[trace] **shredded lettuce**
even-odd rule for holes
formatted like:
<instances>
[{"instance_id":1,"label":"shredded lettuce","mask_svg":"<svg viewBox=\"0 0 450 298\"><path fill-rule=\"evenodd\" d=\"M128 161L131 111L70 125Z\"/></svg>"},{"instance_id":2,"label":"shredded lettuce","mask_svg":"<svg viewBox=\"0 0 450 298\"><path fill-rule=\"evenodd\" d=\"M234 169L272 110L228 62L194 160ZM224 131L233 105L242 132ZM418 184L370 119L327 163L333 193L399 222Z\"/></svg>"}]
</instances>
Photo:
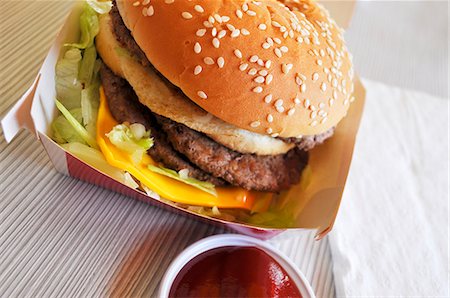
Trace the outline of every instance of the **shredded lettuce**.
<instances>
[{"instance_id":1,"label":"shredded lettuce","mask_svg":"<svg viewBox=\"0 0 450 298\"><path fill-rule=\"evenodd\" d=\"M81 93L81 106L83 123L86 129L91 136L95 139L96 133L96 127L97 119L99 104L99 82L90 86L86 89L83 89Z\"/></svg>"},{"instance_id":2,"label":"shredded lettuce","mask_svg":"<svg viewBox=\"0 0 450 298\"><path fill-rule=\"evenodd\" d=\"M84 51L82 60L81 61L80 67L78 75L78 79L83 85L84 86L89 86L95 79L95 71L94 71L96 59L97 59L97 52L95 47L94 45L89 47Z\"/></svg>"},{"instance_id":3,"label":"shredded lettuce","mask_svg":"<svg viewBox=\"0 0 450 298\"><path fill-rule=\"evenodd\" d=\"M109 12L112 7L112 2L110 1L103 1L91 0L87 0L87 2L91 8L92 8L99 14L105 14Z\"/></svg>"},{"instance_id":4,"label":"shredded lettuce","mask_svg":"<svg viewBox=\"0 0 450 298\"><path fill-rule=\"evenodd\" d=\"M78 49L70 49L65 53L63 58L58 61L56 65L56 91L59 99L63 104L66 107L70 110L75 108L79 108L81 103L80 102L81 95L82 85L77 79L78 76L80 63L82 58L82 52Z\"/></svg>"},{"instance_id":5,"label":"shredded lettuce","mask_svg":"<svg viewBox=\"0 0 450 298\"><path fill-rule=\"evenodd\" d=\"M145 127L144 129L145 133L141 137L134 135L130 127L124 124L119 124L114 127L106 136L108 137L112 144L121 150L131 154L133 162L137 165L142 159L145 152L153 146L153 140L150 136L150 131L145 131Z\"/></svg>"},{"instance_id":6,"label":"shredded lettuce","mask_svg":"<svg viewBox=\"0 0 450 298\"><path fill-rule=\"evenodd\" d=\"M132 188L136 189L139 185L134 180L128 172L125 172L110 165L106 160L102 153L98 150L77 142L72 142L67 144L63 144L62 147L76 157L99 170L100 171L107 174L114 179Z\"/></svg>"},{"instance_id":7,"label":"shredded lettuce","mask_svg":"<svg viewBox=\"0 0 450 298\"><path fill-rule=\"evenodd\" d=\"M105 13L109 11L111 7L111 1L106 2L93 0L88 0L80 17L80 26L81 36L78 44L66 44L69 48L61 59L57 62L55 82L56 83L57 103L58 108L64 116L57 117L52 125L53 129L53 139L61 144L74 141L87 144L97 149L95 138L95 133L99 102L99 92L100 84L99 71L101 66L101 62L97 57L97 52L94 43L94 39L99 30L98 13Z\"/></svg>"},{"instance_id":8,"label":"shredded lettuce","mask_svg":"<svg viewBox=\"0 0 450 298\"><path fill-rule=\"evenodd\" d=\"M54 130L53 139L60 144L67 143L76 142L86 144L84 140L73 128L73 127L63 115L59 115L52 124L53 132ZM80 108L76 108L78 109L73 109L69 111L72 116L77 120L75 121L82 122L82 112Z\"/></svg>"},{"instance_id":9,"label":"shredded lettuce","mask_svg":"<svg viewBox=\"0 0 450 298\"><path fill-rule=\"evenodd\" d=\"M173 170L167 168L154 166L155 165L148 165L148 169L154 172L174 179L197 188L210 194L216 197L217 197L217 193L214 185L212 183L196 180L198 179L187 177L182 177L180 176L184 176Z\"/></svg>"},{"instance_id":10,"label":"shredded lettuce","mask_svg":"<svg viewBox=\"0 0 450 298\"><path fill-rule=\"evenodd\" d=\"M75 132L79 134L79 135L87 144L93 148L97 149L98 147L95 138L92 137L83 126L61 103L56 99L55 98L55 102L57 107L70 124L73 128Z\"/></svg>"},{"instance_id":11,"label":"shredded lettuce","mask_svg":"<svg viewBox=\"0 0 450 298\"><path fill-rule=\"evenodd\" d=\"M98 16L95 10L88 4L86 4L84 9L80 17L80 23L81 37L79 43L74 43L66 44L64 45L80 49L85 49L94 45L94 37L98 34L99 30L99 23Z\"/></svg>"}]
</instances>

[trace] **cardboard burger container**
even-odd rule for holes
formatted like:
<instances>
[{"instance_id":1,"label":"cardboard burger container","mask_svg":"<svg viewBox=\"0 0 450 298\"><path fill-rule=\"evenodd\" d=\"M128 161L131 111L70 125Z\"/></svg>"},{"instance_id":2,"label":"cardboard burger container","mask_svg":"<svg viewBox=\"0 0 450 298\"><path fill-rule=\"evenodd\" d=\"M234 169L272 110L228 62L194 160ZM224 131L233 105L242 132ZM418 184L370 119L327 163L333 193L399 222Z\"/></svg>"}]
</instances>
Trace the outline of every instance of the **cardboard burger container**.
<instances>
[{"instance_id":1,"label":"cardboard burger container","mask_svg":"<svg viewBox=\"0 0 450 298\"><path fill-rule=\"evenodd\" d=\"M6 141L10 142L23 127L34 133L44 147L56 170L64 174L110 189L128 196L169 210L175 213L187 215L206 222L228 228L240 233L263 239L267 239L287 229L316 229L316 239L320 239L330 231L336 218L350 165L356 136L365 100L365 91L359 79L355 77L354 99L347 115L338 125L333 137L310 151L309 162L300 182L287 191L277 195L272 204L269 216L276 217L288 212L291 220L287 223L279 220L275 225L267 222L226 220L200 214L182 206L160 198L156 195L152 195L125 185L69 153L51 139L51 124L58 113L54 100L56 96L55 85L55 65L64 52L63 44L79 40L79 28L78 24L83 5L79 2L74 5L50 50L34 82L3 119L2 124ZM352 1L340 2L331 1L323 3L329 7L332 15L344 29L348 26L354 5Z\"/></svg>"}]
</instances>

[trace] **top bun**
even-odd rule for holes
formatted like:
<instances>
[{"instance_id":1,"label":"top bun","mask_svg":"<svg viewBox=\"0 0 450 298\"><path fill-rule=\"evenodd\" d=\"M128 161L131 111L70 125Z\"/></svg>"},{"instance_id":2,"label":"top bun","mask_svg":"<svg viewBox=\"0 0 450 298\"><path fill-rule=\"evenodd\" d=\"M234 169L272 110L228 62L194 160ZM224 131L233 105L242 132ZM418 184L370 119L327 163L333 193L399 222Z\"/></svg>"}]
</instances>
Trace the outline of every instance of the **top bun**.
<instances>
[{"instance_id":1,"label":"top bun","mask_svg":"<svg viewBox=\"0 0 450 298\"><path fill-rule=\"evenodd\" d=\"M198 0L187 1L175 0L118 0L118 6L120 14L135 40L155 68L172 83L177 86L193 101L206 111L227 122L247 130L276 137L296 137L321 133L336 125L345 115L348 109L353 88L353 72L350 55L343 41L342 32L323 7L310 0L260 1L228 0L224 1Z\"/></svg>"}]
</instances>

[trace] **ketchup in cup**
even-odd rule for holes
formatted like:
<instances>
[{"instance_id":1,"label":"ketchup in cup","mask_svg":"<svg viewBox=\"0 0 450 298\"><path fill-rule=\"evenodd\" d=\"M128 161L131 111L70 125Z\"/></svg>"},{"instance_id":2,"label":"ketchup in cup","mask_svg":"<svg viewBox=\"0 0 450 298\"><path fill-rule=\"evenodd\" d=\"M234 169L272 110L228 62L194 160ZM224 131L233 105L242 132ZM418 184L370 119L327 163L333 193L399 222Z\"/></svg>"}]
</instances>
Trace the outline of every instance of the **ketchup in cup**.
<instances>
[{"instance_id":1,"label":"ketchup in cup","mask_svg":"<svg viewBox=\"0 0 450 298\"><path fill-rule=\"evenodd\" d=\"M302 297L298 288L292 279L276 260L263 250L256 247L248 246L224 246L209 250L198 255L188 262L181 270L175 278L170 289L169 297Z\"/></svg>"}]
</instances>

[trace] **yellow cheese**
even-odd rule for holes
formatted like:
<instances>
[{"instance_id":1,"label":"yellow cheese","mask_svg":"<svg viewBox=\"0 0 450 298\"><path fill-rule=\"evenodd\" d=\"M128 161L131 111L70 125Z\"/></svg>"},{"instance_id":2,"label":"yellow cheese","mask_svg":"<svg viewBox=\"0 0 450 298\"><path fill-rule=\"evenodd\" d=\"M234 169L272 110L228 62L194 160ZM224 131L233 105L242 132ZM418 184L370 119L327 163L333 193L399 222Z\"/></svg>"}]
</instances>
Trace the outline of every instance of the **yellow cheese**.
<instances>
[{"instance_id":1,"label":"yellow cheese","mask_svg":"<svg viewBox=\"0 0 450 298\"><path fill-rule=\"evenodd\" d=\"M162 197L177 203L209 207L246 209L251 210L257 197L266 198L268 194L250 191L237 187L216 187L217 193L217 197L200 190L196 188L166 176L155 173L147 168L148 164L157 165L149 155L145 154L140 164L134 165L132 161L131 156L114 146L109 140L106 134L110 132L114 126L118 124L112 116L108 107L103 89L101 87L100 94L100 104L97 123L97 142L108 163L113 166L128 172L146 186L157 193Z\"/></svg>"}]
</instances>

